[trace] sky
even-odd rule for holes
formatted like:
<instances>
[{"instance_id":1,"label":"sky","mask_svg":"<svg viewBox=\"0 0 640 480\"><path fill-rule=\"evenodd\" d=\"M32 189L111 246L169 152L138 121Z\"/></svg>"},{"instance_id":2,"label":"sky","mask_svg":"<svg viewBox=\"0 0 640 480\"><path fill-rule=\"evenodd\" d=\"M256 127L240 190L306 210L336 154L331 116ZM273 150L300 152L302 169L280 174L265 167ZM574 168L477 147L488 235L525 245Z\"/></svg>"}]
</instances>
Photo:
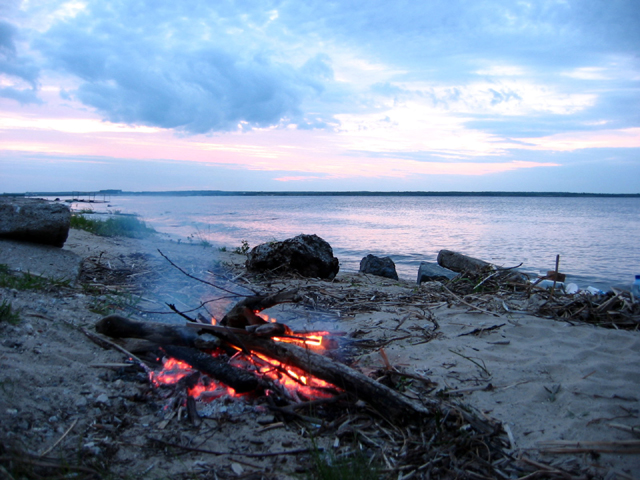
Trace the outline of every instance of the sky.
<instances>
[{"instance_id":1,"label":"sky","mask_svg":"<svg viewBox=\"0 0 640 480\"><path fill-rule=\"evenodd\" d=\"M420 1L240 0L0 0L0 192L125 190L130 191L197 190L302 191L510 191L620 193L640 193L640 7L637 0L427 0Z\"/></svg>"}]
</instances>

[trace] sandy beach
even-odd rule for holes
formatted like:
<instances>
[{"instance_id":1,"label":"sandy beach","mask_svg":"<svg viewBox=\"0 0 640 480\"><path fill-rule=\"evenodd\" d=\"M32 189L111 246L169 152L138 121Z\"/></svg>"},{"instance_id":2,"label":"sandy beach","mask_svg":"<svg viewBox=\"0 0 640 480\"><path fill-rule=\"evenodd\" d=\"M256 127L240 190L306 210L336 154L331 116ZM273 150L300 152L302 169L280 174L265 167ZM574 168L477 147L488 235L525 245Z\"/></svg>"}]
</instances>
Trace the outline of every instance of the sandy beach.
<instances>
[{"instance_id":1,"label":"sandy beach","mask_svg":"<svg viewBox=\"0 0 640 480\"><path fill-rule=\"evenodd\" d=\"M312 466L308 451L313 441L297 421L287 421L258 402L229 399L215 407L197 406L203 419L196 427L178 406L166 416L168 391L151 386L146 372L136 366L124 366L128 355L96 339L94 324L110 311L135 319L182 323L179 316L170 313L167 302L185 311L218 294L184 274L265 291L296 287L305 293L305 305L280 305L264 312L298 328L320 329L345 333L345 350L342 360L366 374L376 377L396 374L410 380L402 392L419 401L425 394L468 406L503 427L513 463L521 462L523 476L535 469L538 478L640 479L640 333L560 321L526 314L526 302L496 296L479 310L442 295L438 285L413 283L354 273L341 273L332 281L289 277L262 279L243 270L245 256L200 245L182 244L155 236L142 240L100 237L73 229L62 250L0 240L0 260L15 276L17 270L43 274L51 282L35 291L0 287L0 302L10 303L21 319L18 323L0 322L0 478L26 478L42 463L61 461L82 478L109 473L118 478L297 478ZM339 452L346 440L336 430L326 429L313 439L316 446ZM386 478L420 477L420 470L396 470L391 458L380 475ZM228 299L206 305L212 315L220 319L232 301ZM360 440L369 451L385 451L385 446ZM171 444L189 445L192 451L168 449ZM179 272L166 258L185 270Z\"/></svg>"}]
</instances>

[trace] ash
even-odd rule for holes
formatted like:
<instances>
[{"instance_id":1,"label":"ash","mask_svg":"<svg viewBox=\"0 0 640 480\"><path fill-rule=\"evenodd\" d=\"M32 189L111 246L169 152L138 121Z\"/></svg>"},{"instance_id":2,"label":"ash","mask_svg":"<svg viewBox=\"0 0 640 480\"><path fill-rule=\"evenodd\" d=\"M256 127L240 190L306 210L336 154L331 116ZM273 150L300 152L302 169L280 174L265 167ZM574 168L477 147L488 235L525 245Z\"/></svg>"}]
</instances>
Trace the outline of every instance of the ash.
<instances>
[{"instance_id":1,"label":"ash","mask_svg":"<svg viewBox=\"0 0 640 480\"><path fill-rule=\"evenodd\" d=\"M201 417L205 417L215 419L219 419L223 417L234 417L239 416L247 412L253 412L256 408L242 399L237 399L229 396L225 396L208 402L196 401L197 405L198 413Z\"/></svg>"}]
</instances>

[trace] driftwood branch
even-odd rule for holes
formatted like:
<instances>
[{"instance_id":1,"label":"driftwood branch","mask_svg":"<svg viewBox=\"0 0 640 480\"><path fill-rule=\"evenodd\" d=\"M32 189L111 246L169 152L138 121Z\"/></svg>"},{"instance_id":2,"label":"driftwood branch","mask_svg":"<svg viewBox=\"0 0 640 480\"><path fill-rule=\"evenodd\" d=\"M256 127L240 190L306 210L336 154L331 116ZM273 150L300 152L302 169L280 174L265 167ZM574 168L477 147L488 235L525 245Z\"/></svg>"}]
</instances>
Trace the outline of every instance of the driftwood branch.
<instances>
[{"instance_id":1,"label":"driftwood branch","mask_svg":"<svg viewBox=\"0 0 640 480\"><path fill-rule=\"evenodd\" d=\"M159 345L173 345L191 347L195 347L198 336L194 330L187 329L180 325L172 325L154 322L142 322L134 321L122 316L114 314L105 317L98 321L95 326L97 332L112 338L133 338L144 339Z\"/></svg>"},{"instance_id":2,"label":"driftwood branch","mask_svg":"<svg viewBox=\"0 0 640 480\"><path fill-rule=\"evenodd\" d=\"M281 291L272 295L264 296L252 296L246 297L239 301L223 318L220 322L221 325L236 328L243 328L249 325L254 325L266 322L253 312L258 312L282 303L292 303L299 302L302 298L298 293L296 289L292 291Z\"/></svg>"}]
</instances>

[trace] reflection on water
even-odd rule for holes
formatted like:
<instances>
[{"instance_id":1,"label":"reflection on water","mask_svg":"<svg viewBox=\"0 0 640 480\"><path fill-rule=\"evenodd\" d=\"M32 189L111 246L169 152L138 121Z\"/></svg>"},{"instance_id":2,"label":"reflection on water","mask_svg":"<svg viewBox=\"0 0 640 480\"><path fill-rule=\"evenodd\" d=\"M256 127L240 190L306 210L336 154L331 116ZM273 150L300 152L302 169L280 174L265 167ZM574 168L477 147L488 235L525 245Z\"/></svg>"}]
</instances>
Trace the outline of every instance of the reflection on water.
<instances>
[{"instance_id":1,"label":"reflection on water","mask_svg":"<svg viewBox=\"0 0 640 480\"><path fill-rule=\"evenodd\" d=\"M598 286L621 285L627 287L640 272L640 250L636 246L640 233L640 198L432 197L144 197L129 197L113 197L109 207L104 204L91 205L96 210L120 210L126 213L138 213L152 226L162 232L194 241L206 240L216 246L238 247L243 239L253 246L266 241L286 239L301 233L317 234L331 244L344 270L357 270L361 258L370 253L380 256L391 256L401 277L414 280L420 261L434 261L440 249L456 250L502 266L513 266L522 263L524 271L541 272L554 268L556 254L561 254L561 271L576 277L579 284L589 283Z\"/></svg>"}]
</instances>

